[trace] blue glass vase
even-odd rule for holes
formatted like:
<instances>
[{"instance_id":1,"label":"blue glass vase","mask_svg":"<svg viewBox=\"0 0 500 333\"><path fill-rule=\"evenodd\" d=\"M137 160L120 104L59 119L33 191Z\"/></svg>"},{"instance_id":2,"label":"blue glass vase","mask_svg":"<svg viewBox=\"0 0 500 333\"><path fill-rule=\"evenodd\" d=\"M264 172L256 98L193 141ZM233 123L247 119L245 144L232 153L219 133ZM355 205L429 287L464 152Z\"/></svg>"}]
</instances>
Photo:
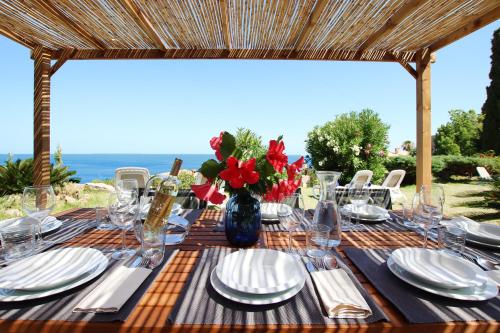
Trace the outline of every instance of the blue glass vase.
<instances>
[{"instance_id":1,"label":"blue glass vase","mask_svg":"<svg viewBox=\"0 0 500 333\"><path fill-rule=\"evenodd\" d=\"M259 238L261 227L261 217L260 204L258 200L252 197L247 191L237 193L231 196L226 205L225 220L225 233L228 240L231 244L237 247L247 247L256 244Z\"/></svg>"}]
</instances>

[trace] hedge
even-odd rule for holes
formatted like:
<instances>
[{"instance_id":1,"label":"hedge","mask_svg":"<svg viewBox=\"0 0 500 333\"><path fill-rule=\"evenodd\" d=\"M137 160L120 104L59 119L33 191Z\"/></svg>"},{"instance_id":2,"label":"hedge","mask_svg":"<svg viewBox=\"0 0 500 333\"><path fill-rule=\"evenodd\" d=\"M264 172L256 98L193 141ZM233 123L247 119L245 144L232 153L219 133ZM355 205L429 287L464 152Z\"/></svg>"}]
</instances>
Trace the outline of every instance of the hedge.
<instances>
[{"instance_id":1,"label":"hedge","mask_svg":"<svg viewBox=\"0 0 500 333\"><path fill-rule=\"evenodd\" d=\"M433 176L441 180L447 181L452 176L473 176L477 175L476 167L481 166L485 167L489 173L493 175L500 174L500 157L471 157L447 155L438 155L432 157L432 170ZM406 171L406 175L402 184L415 184L416 180L416 158L411 156L400 156L386 159L385 166L389 171L397 169L401 169Z\"/></svg>"}]
</instances>

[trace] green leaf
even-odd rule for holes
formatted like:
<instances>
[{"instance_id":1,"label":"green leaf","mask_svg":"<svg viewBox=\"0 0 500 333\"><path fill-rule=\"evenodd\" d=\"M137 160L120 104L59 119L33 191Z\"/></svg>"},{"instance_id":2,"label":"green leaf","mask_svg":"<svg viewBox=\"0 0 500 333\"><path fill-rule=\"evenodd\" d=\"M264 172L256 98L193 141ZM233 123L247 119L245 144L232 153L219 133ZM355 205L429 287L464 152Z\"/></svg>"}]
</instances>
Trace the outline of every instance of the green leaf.
<instances>
[{"instance_id":1,"label":"green leaf","mask_svg":"<svg viewBox=\"0 0 500 333\"><path fill-rule=\"evenodd\" d=\"M217 177L218 173L223 170L223 163L218 163L215 159L211 159L204 162L199 170L206 178L212 179L216 177Z\"/></svg>"},{"instance_id":2,"label":"green leaf","mask_svg":"<svg viewBox=\"0 0 500 333\"><path fill-rule=\"evenodd\" d=\"M236 141L233 135L232 135L228 132L224 132L222 139L222 142L220 147L220 151L224 159L227 159L233 152L236 146Z\"/></svg>"}]
</instances>

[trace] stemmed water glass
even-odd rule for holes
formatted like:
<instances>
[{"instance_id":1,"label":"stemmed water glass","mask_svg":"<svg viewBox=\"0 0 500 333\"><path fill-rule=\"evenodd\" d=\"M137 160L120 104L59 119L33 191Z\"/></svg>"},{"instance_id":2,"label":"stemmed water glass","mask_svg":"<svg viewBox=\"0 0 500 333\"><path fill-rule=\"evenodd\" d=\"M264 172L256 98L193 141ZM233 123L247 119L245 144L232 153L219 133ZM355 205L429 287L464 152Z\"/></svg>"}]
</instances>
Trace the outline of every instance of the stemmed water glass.
<instances>
[{"instance_id":1,"label":"stemmed water glass","mask_svg":"<svg viewBox=\"0 0 500 333\"><path fill-rule=\"evenodd\" d=\"M129 258L135 254L135 250L127 248L125 240L126 231L132 227L137 216L139 208L137 194L125 197L116 192L110 194L108 202L108 212L112 223L122 230L122 247L113 253L112 258L118 260Z\"/></svg>"},{"instance_id":2,"label":"stemmed water glass","mask_svg":"<svg viewBox=\"0 0 500 333\"><path fill-rule=\"evenodd\" d=\"M295 257L300 259L299 255L293 251L292 246L292 232L297 230L301 225L304 221L304 204L302 196L297 193L290 196L288 196L282 199L279 204L277 210L278 219L281 224L288 232L288 250L287 252Z\"/></svg>"},{"instance_id":3,"label":"stemmed water glass","mask_svg":"<svg viewBox=\"0 0 500 333\"><path fill-rule=\"evenodd\" d=\"M55 194L51 185L39 185L37 186L30 186L24 188L22 200L22 209L28 216L36 221L37 227L38 240L37 243L41 246L47 243L42 237L42 221L49 216L50 212L54 209L56 202Z\"/></svg>"},{"instance_id":4,"label":"stemmed water glass","mask_svg":"<svg viewBox=\"0 0 500 333\"><path fill-rule=\"evenodd\" d=\"M423 247L427 249L428 233L429 229L438 225L442 218L445 198L443 185L433 184L431 185L422 185L419 194L419 210L417 213L419 217L419 223L424 229L424 240Z\"/></svg>"},{"instance_id":5,"label":"stemmed water glass","mask_svg":"<svg viewBox=\"0 0 500 333\"><path fill-rule=\"evenodd\" d=\"M123 179L121 180L117 180L115 184L115 190L119 196L120 200L125 200L125 201L129 200L133 197L137 198L138 196L139 189L138 182L136 179Z\"/></svg>"},{"instance_id":6,"label":"stemmed water glass","mask_svg":"<svg viewBox=\"0 0 500 333\"><path fill-rule=\"evenodd\" d=\"M369 187L365 184L355 184L348 188L348 198L351 204L351 218L352 214L356 214L356 218L355 223L352 224L352 230L359 230L363 227L359 223L359 214L362 207L366 206L371 199L369 194Z\"/></svg>"}]
</instances>

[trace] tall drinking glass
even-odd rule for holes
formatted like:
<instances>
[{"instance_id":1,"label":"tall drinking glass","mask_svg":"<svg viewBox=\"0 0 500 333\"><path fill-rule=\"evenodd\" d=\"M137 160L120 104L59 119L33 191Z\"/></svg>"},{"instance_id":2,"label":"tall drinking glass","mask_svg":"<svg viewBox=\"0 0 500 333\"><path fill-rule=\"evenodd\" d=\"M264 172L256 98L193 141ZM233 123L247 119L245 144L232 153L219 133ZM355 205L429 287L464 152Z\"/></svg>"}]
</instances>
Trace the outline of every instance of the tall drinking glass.
<instances>
[{"instance_id":1,"label":"tall drinking glass","mask_svg":"<svg viewBox=\"0 0 500 333\"><path fill-rule=\"evenodd\" d=\"M122 230L122 247L113 253L112 258L118 260L129 258L135 254L135 250L127 248L125 239L126 237L126 231L133 226L138 213L137 196L133 197L132 196L127 200L118 193L113 193L109 194L108 209L109 216L113 224Z\"/></svg>"},{"instance_id":2,"label":"tall drinking glass","mask_svg":"<svg viewBox=\"0 0 500 333\"><path fill-rule=\"evenodd\" d=\"M304 219L303 200L301 194L296 194L289 196L285 197L278 205L277 212L278 218L281 224L288 232L288 253L296 257L300 257L292 250L292 232L297 230L298 227L303 223ZM300 205L303 205L301 210Z\"/></svg>"},{"instance_id":3,"label":"tall drinking glass","mask_svg":"<svg viewBox=\"0 0 500 333\"><path fill-rule=\"evenodd\" d=\"M427 246L428 234L429 229L438 225L442 218L443 214L444 205L445 197L443 185L433 184L431 185L422 185L420 191L419 197L421 212L421 219L424 229L424 240L423 247L426 248Z\"/></svg>"},{"instance_id":4,"label":"tall drinking glass","mask_svg":"<svg viewBox=\"0 0 500 333\"><path fill-rule=\"evenodd\" d=\"M360 214L360 210L365 206L366 206L371 199L370 196L368 184L363 184L357 183L348 188L348 197L351 204L351 217L355 214L356 218L352 226L352 230L359 230L363 228L363 226L359 224Z\"/></svg>"},{"instance_id":5,"label":"tall drinking glass","mask_svg":"<svg viewBox=\"0 0 500 333\"><path fill-rule=\"evenodd\" d=\"M42 226L43 220L49 216L50 212L54 209L56 202L55 194L51 185L39 185L37 186L30 186L24 188L22 200L22 209L27 215L35 220L37 225L36 232L38 236L37 245L42 246L47 244L48 242L43 240L42 236L43 230Z\"/></svg>"}]
</instances>

